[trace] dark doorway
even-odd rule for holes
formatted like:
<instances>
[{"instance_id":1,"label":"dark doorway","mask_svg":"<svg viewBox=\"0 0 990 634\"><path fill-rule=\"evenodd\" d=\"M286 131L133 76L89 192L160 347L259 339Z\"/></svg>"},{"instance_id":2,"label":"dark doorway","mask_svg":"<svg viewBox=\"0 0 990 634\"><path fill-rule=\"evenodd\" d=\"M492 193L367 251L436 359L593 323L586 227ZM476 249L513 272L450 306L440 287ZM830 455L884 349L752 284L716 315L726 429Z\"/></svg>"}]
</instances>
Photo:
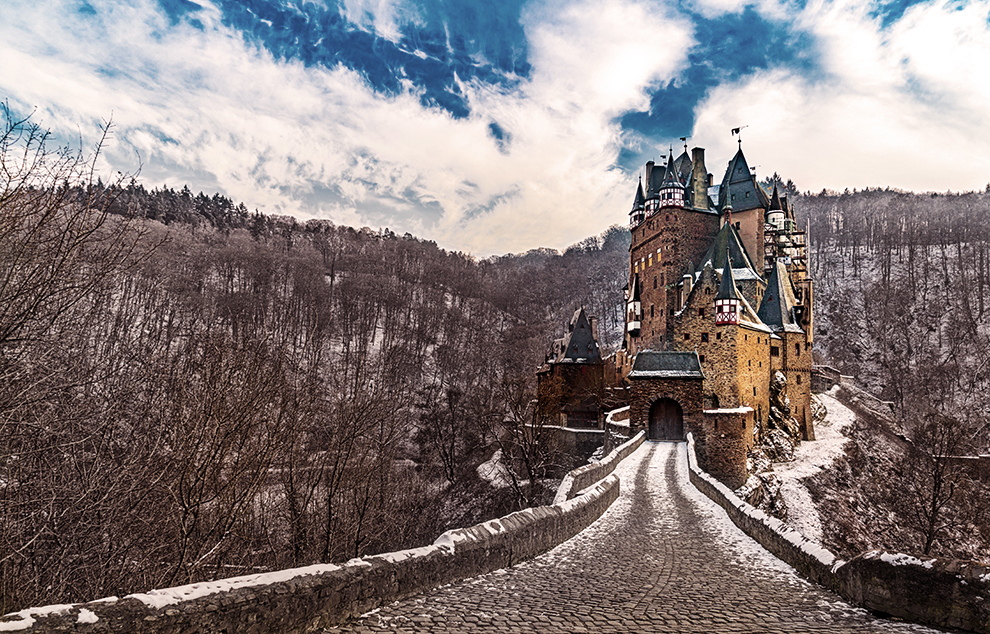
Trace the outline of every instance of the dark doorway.
<instances>
[{"instance_id":1,"label":"dark doorway","mask_svg":"<svg viewBox=\"0 0 990 634\"><path fill-rule=\"evenodd\" d=\"M683 414L682 409L676 401L668 398L663 398L654 403L650 410L649 423L649 440L684 440Z\"/></svg>"}]
</instances>

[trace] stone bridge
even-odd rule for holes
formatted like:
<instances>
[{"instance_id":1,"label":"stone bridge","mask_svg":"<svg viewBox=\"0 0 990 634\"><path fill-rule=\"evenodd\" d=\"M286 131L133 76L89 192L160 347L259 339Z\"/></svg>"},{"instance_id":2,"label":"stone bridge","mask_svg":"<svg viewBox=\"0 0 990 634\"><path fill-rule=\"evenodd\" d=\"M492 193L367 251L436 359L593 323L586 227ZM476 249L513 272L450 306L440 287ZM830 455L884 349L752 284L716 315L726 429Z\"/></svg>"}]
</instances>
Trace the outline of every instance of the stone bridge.
<instances>
[{"instance_id":1,"label":"stone bridge","mask_svg":"<svg viewBox=\"0 0 990 634\"><path fill-rule=\"evenodd\" d=\"M760 633L935 632L930 628L876 618L862 609L852 607L833 594L806 581L734 526L721 509L689 483L686 444L647 442L615 469L622 483L620 497L603 516L583 532L544 555L519 565L456 583L384 607L327 632L611 632Z\"/></svg>"},{"instance_id":2,"label":"stone bridge","mask_svg":"<svg viewBox=\"0 0 990 634\"><path fill-rule=\"evenodd\" d=\"M921 561L911 556L872 552L844 563L779 522L749 507L695 466L687 443L644 443L640 435L596 465L587 465L566 476L553 506L530 509L476 526L444 533L433 546L357 559L340 566L327 564L178 587L78 604L32 608L0 618L0 631L175 634L299 634L317 632L647 632L722 633L935 632L927 627L879 618L844 601L824 587L833 589L859 604L922 622L955 626L990 634L990 567L969 562ZM823 587L808 581L737 528L738 524ZM411 597L390 604L390 597Z\"/></svg>"}]
</instances>

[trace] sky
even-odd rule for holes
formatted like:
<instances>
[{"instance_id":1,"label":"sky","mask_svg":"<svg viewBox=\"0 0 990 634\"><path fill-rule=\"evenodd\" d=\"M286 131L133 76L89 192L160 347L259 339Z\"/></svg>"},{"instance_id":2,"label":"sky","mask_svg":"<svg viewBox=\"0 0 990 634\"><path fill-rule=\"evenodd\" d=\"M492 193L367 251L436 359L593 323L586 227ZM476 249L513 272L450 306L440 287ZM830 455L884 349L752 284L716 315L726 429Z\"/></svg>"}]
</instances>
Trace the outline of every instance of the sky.
<instances>
[{"instance_id":1,"label":"sky","mask_svg":"<svg viewBox=\"0 0 990 634\"><path fill-rule=\"evenodd\" d=\"M253 210L407 233L480 257L542 247L561 248L625 222L644 163L687 145L705 147L707 167L719 181L738 144L729 129L741 126L742 148L760 178L777 173L805 192L887 186L914 191L981 191L990 181L990 0L954 2L655 0L1 0L0 5L0 96L14 113L51 130L53 141L92 150L108 120L112 134L100 158L100 172L134 174L147 189L166 186L223 194Z\"/></svg>"}]
</instances>

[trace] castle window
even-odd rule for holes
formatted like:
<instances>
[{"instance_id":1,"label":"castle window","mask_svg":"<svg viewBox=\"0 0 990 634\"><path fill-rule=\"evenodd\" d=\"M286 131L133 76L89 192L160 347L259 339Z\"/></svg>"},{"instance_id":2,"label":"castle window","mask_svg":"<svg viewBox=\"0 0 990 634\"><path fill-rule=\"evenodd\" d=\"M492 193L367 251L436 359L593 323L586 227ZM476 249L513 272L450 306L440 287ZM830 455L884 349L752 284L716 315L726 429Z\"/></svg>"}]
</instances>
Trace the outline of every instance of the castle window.
<instances>
[{"instance_id":1,"label":"castle window","mask_svg":"<svg viewBox=\"0 0 990 634\"><path fill-rule=\"evenodd\" d=\"M707 332L701 334L701 340L703 343L707 343L709 340L708 334Z\"/></svg>"},{"instance_id":2,"label":"castle window","mask_svg":"<svg viewBox=\"0 0 990 634\"><path fill-rule=\"evenodd\" d=\"M654 316L654 306L655 305L651 304L650 309L650 317L653 318Z\"/></svg>"},{"instance_id":3,"label":"castle window","mask_svg":"<svg viewBox=\"0 0 990 634\"><path fill-rule=\"evenodd\" d=\"M716 338L717 340L721 340L722 338L722 334L721 332L717 332L716 334Z\"/></svg>"},{"instance_id":4,"label":"castle window","mask_svg":"<svg viewBox=\"0 0 990 634\"><path fill-rule=\"evenodd\" d=\"M780 349L776 346L772 346L770 350L770 356L773 357L779 357Z\"/></svg>"},{"instance_id":5,"label":"castle window","mask_svg":"<svg viewBox=\"0 0 990 634\"><path fill-rule=\"evenodd\" d=\"M761 368L762 368L762 362L760 362L762 361L758 362L758 367Z\"/></svg>"},{"instance_id":6,"label":"castle window","mask_svg":"<svg viewBox=\"0 0 990 634\"><path fill-rule=\"evenodd\" d=\"M751 360L748 360L748 367L751 367Z\"/></svg>"},{"instance_id":7,"label":"castle window","mask_svg":"<svg viewBox=\"0 0 990 634\"><path fill-rule=\"evenodd\" d=\"M702 363L706 362L705 361L705 355L699 355L699 361Z\"/></svg>"},{"instance_id":8,"label":"castle window","mask_svg":"<svg viewBox=\"0 0 990 634\"><path fill-rule=\"evenodd\" d=\"M747 341L748 341L748 334L744 335L744 340Z\"/></svg>"},{"instance_id":9,"label":"castle window","mask_svg":"<svg viewBox=\"0 0 990 634\"><path fill-rule=\"evenodd\" d=\"M670 216L668 213L665 218L668 222L670 220Z\"/></svg>"},{"instance_id":10,"label":"castle window","mask_svg":"<svg viewBox=\"0 0 990 634\"><path fill-rule=\"evenodd\" d=\"M750 193L748 190L745 194L745 197L748 198L750 197Z\"/></svg>"},{"instance_id":11,"label":"castle window","mask_svg":"<svg viewBox=\"0 0 990 634\"><path fill-rule=\"evenodd\" d=\"M656 289L658 285L658 280L656 276L654 276L653 281L653 288Z\"/></svg>"},{"instance_id":12,"label":"castle window","mask_svg":"<svg viewBox=\"0 0 990 634\"><path fill-rule=\"evenodd\" d=\"M756 393L756 388L755 386L752 388L753 392L753 393L754 398L757 394Z\"/></svg>"},{"instance_id":13,"label":"castle window","mask_svg":"<svg viewBox=\"0 0 990 634\"><path fill-rule=\"evenodd\" d=\"M698 316L700 317L704 317L705 315L705 309L703 308L699 308L698 311Z\"/></svg>"},{"instance_id":14,"label":"castle window","mask_svg":"<svg viewBox=\"0 0 990 634\"><path fill-rule=\"evenodd\" d=\"M801 375L799 372L796 376L796 383L800 385L801 383Z\"/></svg>"},{"instance_id":15,"label":"castle window","mask_svg":"<svg viewBox=\"0 0 990 634\"><path fill-rule=\"evenodd\" d=\"M684 335L684 339L685 341L690 340L690 333L685 333Z\"/></svg>"},{"instance_id":16,"label":"castle window","mask_svg":"<svg viewBox=\"0 0 990 634\"><path fill-rule=\"evenodd\" d=\"M660 276L660 284L664 284L664 276L662 273Z\"/></svg>"},{"instance_id":17,"label":"castle window","mask_svg":"<svg viewBox=\"0 0 990 634\"><path fill-rule=\"evenodd\" d=\"M736 222L735 225L736 230L740 230L741 226L741 222Z\"/></svg>"},{"instance_id":18,"label":"castle window","mask_svg":"<svg viewBox=\"0 0 990 634\"><path fill-rule=\"evenodd\" d=\"M733 202L736 198L736 195L734 194L731 195L731 199Z\"/></svg>"},{"instance_id":19,"label":"castle window","mask_svg":"<svg viewBox=\"0 0 990 634\"><path fill-rule=\"evenodd\" d=\"M796 343L795 346L795 353L796 355L800 355L800 343Z\"/></svg>"}]
</instances>

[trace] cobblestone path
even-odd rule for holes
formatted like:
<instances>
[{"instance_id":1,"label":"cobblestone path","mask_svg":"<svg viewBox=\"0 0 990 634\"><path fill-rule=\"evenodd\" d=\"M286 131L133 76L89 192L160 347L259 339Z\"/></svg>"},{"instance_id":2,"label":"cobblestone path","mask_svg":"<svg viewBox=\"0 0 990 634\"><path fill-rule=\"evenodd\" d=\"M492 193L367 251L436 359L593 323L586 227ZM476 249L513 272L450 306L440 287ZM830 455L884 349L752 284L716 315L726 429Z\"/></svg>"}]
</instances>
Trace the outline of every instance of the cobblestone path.
<instances>
[{"instance_id":1,"label":"cobblestone path","mask_svg":"<svg viewBox=\"0 0 990 634\"><path fill-rule=\"evenodd\" d=\"M445 586L420 596L394 603L330 632L613 632L760 633L935 632L928 628L876 618L803 579L735 528L722 510L696 490L687 479L686 450L684 443L646 443L619 466L622 495L598 521L574 538L542 556L512 568Z\"/></svg>"}]
</instances>

